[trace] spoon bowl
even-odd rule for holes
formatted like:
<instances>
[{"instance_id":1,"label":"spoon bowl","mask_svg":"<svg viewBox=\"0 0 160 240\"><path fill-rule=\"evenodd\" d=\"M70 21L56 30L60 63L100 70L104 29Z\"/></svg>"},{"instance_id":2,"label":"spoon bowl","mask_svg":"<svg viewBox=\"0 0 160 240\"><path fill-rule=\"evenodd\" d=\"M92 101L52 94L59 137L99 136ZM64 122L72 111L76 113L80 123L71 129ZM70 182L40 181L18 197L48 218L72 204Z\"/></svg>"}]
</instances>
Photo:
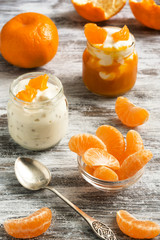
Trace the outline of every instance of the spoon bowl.
<instances>
[{"instance_id":1,"label":"spoon bowl","mask_svg":"<svg viewBox=\"0 0 160 240\"><path fill-rule=\"evenodd\" d=\"M18 180L23 187L29 190L39 190L46 187L49 183L51 179L51 174L49 170L41 163L40 162L30 158L24 157L18 157L15 162L15 173Z\"/></svg>"},{"instance_id":2,"label":"spoon bowl","mask_svg":"<svg viewBox=\"0 0 160 240\"><path fill-rule=\"evenodd\" d=\"M29 190L34 190L47 189L53 192L58 196L65 202L81 216L84 218L84 219L90 226L94 232L99 238L107 240L117 240L115 235L111 229L108 226L93 218L88 215L67 199L60 193L54 188L48 185L51 179L51 174L48 168L38 161L36 160L24 157L20 157L16 159L15 164L15 173L18 180L21 185L25 188Z\"/></svg>"}]
</instances>

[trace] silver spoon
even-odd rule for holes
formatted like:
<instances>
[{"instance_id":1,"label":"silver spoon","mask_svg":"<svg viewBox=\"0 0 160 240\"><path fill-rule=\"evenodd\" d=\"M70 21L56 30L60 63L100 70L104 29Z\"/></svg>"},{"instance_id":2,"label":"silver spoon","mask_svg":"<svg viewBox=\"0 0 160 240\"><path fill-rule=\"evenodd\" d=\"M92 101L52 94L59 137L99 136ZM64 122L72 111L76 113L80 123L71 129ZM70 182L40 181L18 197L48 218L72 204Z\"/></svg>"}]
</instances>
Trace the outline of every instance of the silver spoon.
<instances>
[{"instance_id":1,"label":"silver spoon","mask_svg":"<svg viewBox=\"0 0 160 240\"><path fill-rule=\"evenodd\" d=\"M15 162L15 173L18 180L21 185L27 189L31 190L48 189L53 192L58 196L72 208L80 215L82 216L91 227L94 232L99 238L107 240L117 240L116 236L110 228L104 224L89 216L80 209L75 205L63 196L55 189L53 187L49 186L48 185L51 179L51 175L50 170L41 163L39 161L24 157L18 157Z\"/></svg>"}]
</instances>

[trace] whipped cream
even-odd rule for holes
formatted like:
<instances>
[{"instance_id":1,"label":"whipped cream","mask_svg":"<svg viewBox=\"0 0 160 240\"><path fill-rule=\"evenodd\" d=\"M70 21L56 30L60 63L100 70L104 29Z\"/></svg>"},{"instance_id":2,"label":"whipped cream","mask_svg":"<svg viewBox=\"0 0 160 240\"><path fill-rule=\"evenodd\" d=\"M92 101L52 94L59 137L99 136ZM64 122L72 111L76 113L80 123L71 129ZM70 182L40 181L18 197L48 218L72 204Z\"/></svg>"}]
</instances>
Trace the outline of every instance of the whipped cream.
<instances>
[{"instance_id":1,"label":"whipped cream","mask_svg":"<svg viewBox=\"0 0 160 240\"><path fill-rule=\"evenodd\" d=\"M12 96L8 103L8 124L9 132L11 136L17 143L25 148L35 150L41 150L46 149L58 143L62 138L65 134L67 129L68 123L68 110L67 101L63 93L59 96L60 89L57 85L51 82L47 83L48 88L42 91L37 90L37 94L31 103L26 103L17 101L17 99ZM14 87L12 91L14 96L20 91L24 90L30 79L26 77L26 79L19 81ZM52 77L54 81L59 81L56 77ZM40 103L44 102L43 105Z\"/></svg>"}]
</instances>

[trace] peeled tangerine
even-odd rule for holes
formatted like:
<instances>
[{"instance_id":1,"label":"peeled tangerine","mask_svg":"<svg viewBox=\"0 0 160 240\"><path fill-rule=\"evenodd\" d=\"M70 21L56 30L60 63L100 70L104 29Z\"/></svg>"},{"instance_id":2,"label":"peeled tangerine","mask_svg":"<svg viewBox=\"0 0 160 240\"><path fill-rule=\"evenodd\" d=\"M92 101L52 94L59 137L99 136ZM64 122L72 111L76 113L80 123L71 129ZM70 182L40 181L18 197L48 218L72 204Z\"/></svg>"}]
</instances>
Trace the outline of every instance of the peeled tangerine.
<instances>
[{"instance_id":1,"label":"peeled tangerine","mask_svg":"<svg viewBox=\"0 0 160 240\"><path fill-rule=\"evenodd\" d=\"M103 43L105 40L107 36L107 31L104 29L100 27L99 27L95 24L91 23L87 23L84 27L84 33L87 39L90 44L103 44Z\"/></svg>"},{"instance_id":2,"label":"peeled tangerine","mask_svg":"<svg viewBox=\"0 0 160 240\"><path fill-rule=\"evenodd\" d=\"M101 166L99 167L98 167L94 170L93 175L95 177L102 180L109 181L118 181L118 175L111 169L105 166Z\"/></svg>"},{"instance_id":3,"label":"peeled tangerine","mask_svg":"<svg viewBox=\"0 0 160 240\"><path fill-rule=\"evenodd\" d=\"M122 210L121 210L117 212L116 220L119 227L122 232L132 238L141 239L150 239L155 237L159 235L160 233L160 227L157 223L150 221L142 221L138 220L133 216L126 211Z\"/></svg>"},{"instance_id":4,"label":"peeled tangerine","mask_svg":"<svg viewBox=\"0 0 160 240\"><path fill-rule=\"evenodd\" d=\"M42 91L48 88L47 86L47 82L49 78L50 77L46 74L42 75L41 75L35 78L33 78L29 81L28 85L31 87L35 89L40 89L38 90Z\"/></svg>"},{"instance_id":5,"label":"peeled tangerine","mask_svg":"<svg viewBox=\"0 0 160 240\"><path fill-rule=\"evenodd\" d=\"M82 157L83 162L87 165L91 167L101 166L105 166L110 168L114 170L118 170L120 167L120 165L117 159L113 156L107 152L107 150L96 148L91 148L87 150Z\"/></svg>"},{"instance_id":6,"label":"peeled tangerine","mask_svg":"<svg viewBox=\"0 0 160 240\"><path fill-rule=\"evenodd\" d=\"M123 136L115 127L108 125L103 125L99 127L98 128L96 132L97 137L99 137L105 144L107 148L108 153L110 153L111 154L121 162L124 156L125 146L125 142Z\"/></svg>"},{"instance_id":7,"label":"peeled tangerine","mask_svg":"<svg viewBox=\"0 0 160 240\"><path fill-rule=\"evenodd\" d=\"M47 83L49 76L46 74L42 75L41 75L35 78L32 78L29 82L27 86L26 84L26 89L21 91L17 93L16 97L26 102L32 102L34 98L35 98L37 94L37 90L43 91L44 90L48 88L47 85Z\"/></svg>"},{"instance_id":8,"label":"peeled tangerine","mask_svg":"<svg viewBox=\"0 0 160 240\"><path fill-rule=\"evenodd\" d=\"M106 147L104 143L98 137L91 134L83 133L85 134L79 134L72 136L68 144L69 144L69 146L70 150L76 153L80 156L81 156L90 148L97 148L106 149Z\"/></svg>"},{"instance_id":9,"label":"peeled tangerine","mask_svg":"<svg viewBox=\"0 0 160 240\"><path fill-rule=\"evenodd\" d=\"M34 98L35 98L37 94L37 90L27 85L25 90L23 90L17 93L16 97L21 100L25 101L26 102L32 102Z\"/></svg>"},{"instance_id":10,"label":"peeled tangerine","mask_svg":"<svg viewBox=\"0 0 160 240\"><path fill-rule=\"evenodd\" d=\"M151 151L142 149L142 150L139 151L134 153L133 154L128 156L123 162L120 168L117 172L118 175L120 180L126 179L133 176L134 175L150 161L153 156Z\"/></svg>"},{"instance_id":11,"label":"peeled tangerine","mask_svg":"<svg viewBox=\"0 0 160 240\"><path fill-rule=\"evenodd\" d=\"M105 1L99 0L72 0L72 3L79 15L84 18L90 21L94 22L98 22L106 20L110 18L116 14L123 8L126 3L126 0L109 0Z\"/></svg>"},{"instance_id":12,"label":"peeled tangerine","mask_svg":"<svg viewBox=\"0 0 160 240\"><path fill-rule=\"evenodd\" d=\"M29 216L24 218L13 219L7 220L4 223L4 227L7 233L13 237L23 239L36 237L44 233L49 227L51 223L52 215L52 213L50 209L45 207L46 208L41 208L41 209L35 212Z\"/></svg>"},{"instance_id":13,"label":"peeled tangerine","mask_svg":"<svg viewBox=\"0 0 160 240\"><path fill-rule=\"evenodd\" d=\"M133 14L137 20L146 26L150 28L157 29L155 30L160 30L160 5L157 5L154 0L141 0L140 2L136 0L129 0L130 7L131 9Z\"/></svg>"},{"instance_id":14,"label":"peeled tangerine","mask_svg":"<svg viewBox=\"0 0 160 240\"><path fill-rule=\"evenodd\" d=\"M149 114L147 110L143 108L136 106L127 99L128 98L122 97L118 97L116 101L115 108L116 113L123 124L129 127L135 127L141 125L147 121L149 117Z\"/></svg>"},{"instance_id":15,"label":"peeled tangerine","mask_svg":"<svg viewBox=\"0 0 160 240\"><path fill-rule=\"evenodd\" d=\"M137 131L133 130L132 130L128 131L128 132L126 136L126 143L125 158L134 153L140 151L138 150L144 149L143 142L143 141L140 135Z\"/></svg>"}]
</instances>

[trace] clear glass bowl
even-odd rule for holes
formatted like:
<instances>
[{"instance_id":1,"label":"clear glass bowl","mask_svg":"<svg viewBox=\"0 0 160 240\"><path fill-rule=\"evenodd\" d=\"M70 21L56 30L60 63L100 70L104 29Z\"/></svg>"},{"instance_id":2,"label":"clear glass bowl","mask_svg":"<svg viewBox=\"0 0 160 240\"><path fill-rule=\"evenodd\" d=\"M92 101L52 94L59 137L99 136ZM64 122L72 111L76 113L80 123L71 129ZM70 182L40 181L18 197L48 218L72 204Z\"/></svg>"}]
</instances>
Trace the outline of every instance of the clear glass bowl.
<instances>
[{"instance_id":1,"label":"clear glass bowl","mask_svg":"<svg viewBox=\"0 0 160 240\"><path fill-rule=\"evenodd\" d=\"M78 156L77 157L77 158L79 170L80 173L85 180L96 188L102 191L116 191L121 190L127 188L135 183L140 179L144 172L144 168L143 168L137 172L134 176L124 180L118 181L112 182L114 181L109 181L101 180L91 175L87 172L85 170L86 164L82 161L82 157Z\"/></svg>"}]
</instances>

